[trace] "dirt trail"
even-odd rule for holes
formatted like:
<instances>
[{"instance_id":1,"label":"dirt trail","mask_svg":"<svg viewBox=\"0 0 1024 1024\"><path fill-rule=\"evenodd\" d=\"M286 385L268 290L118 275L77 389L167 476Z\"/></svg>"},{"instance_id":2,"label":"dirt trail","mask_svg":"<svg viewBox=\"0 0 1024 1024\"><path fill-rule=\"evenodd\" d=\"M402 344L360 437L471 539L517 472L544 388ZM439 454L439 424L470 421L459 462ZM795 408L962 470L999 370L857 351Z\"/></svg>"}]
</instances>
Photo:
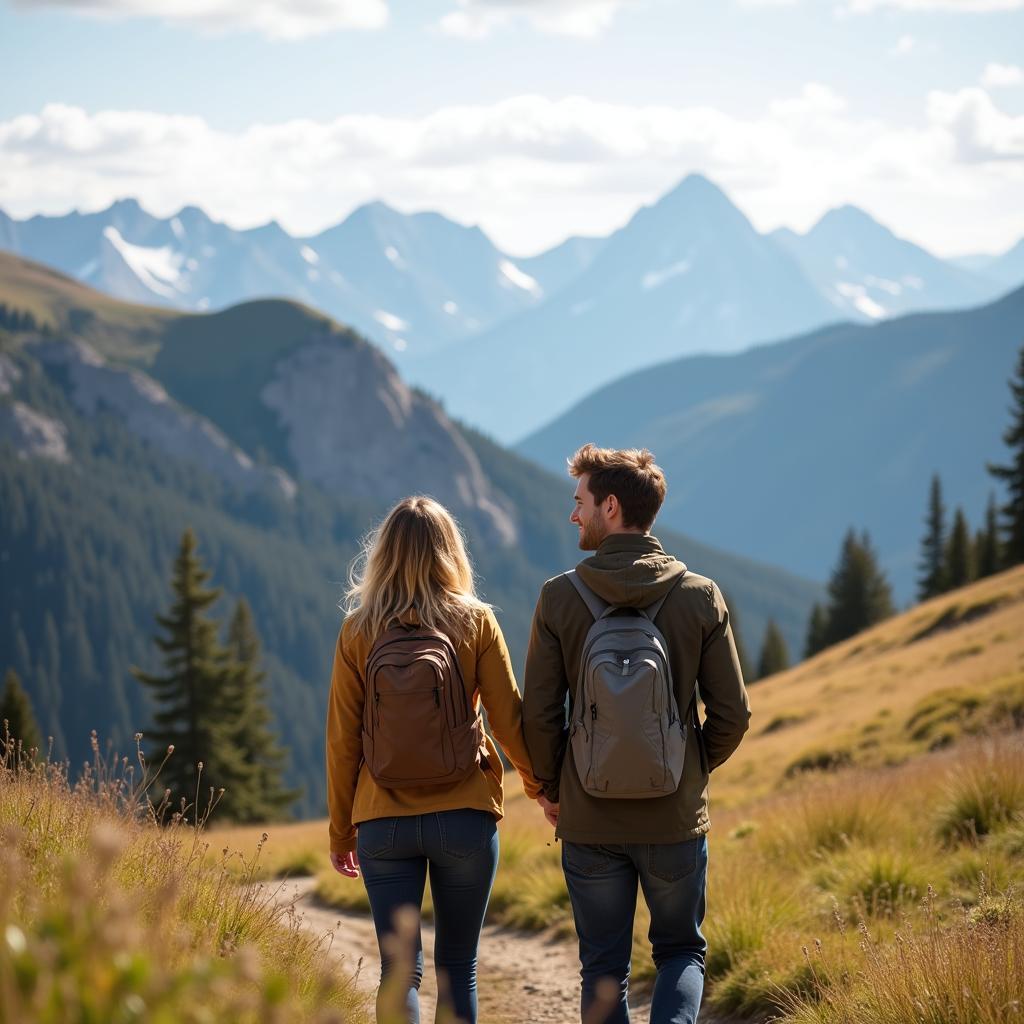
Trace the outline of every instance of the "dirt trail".
<instances>
[{"instance_id":1,"label":"dirt trail","mask_svg":"<svg viewBox=\"0 0 1024 1024\"><path fill-rule=\"evenodd\" d=\"M478 972L480 1024L573 1024L578 1021L579 965L573 943L553 938L550 934L525 933L493 925L485 925L481 939ZM290 879L280 889L278 900L293 904L305 927L319 934L333 930L335 935L330 955L342 959L353 972L358 968L358 985L372 996L379 982L379 961L374 927L368 914L344 912L323 905L315 898L313 877ZM436 999L436 987L432 965L434 934L432 924L424 921L422 931L426 968L420 992L421 1018L426 1023L432 1021ZM643 999L631 1000L631 1021L635 1024L649 1024L648 1006ZM727 1024L701 1013L701 1024Z\"/></svg>"}]
</instances>

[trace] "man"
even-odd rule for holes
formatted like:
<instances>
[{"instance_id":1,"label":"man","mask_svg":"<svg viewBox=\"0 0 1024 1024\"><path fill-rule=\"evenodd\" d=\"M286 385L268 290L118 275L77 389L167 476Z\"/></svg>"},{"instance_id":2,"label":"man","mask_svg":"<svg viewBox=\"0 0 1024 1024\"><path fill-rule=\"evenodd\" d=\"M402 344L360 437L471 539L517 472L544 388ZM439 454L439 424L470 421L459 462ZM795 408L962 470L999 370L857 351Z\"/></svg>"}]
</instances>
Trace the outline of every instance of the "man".
<instances>
[{"instance_id":1,"label":"man","mask_svg":"<svg viewBox=\"0 0 1024 1024\"><path fill-rule=\"evenodd\" d=\"M579 548L594 553L575 568L582 590L565 574L544 584L534 615L526 665L523 715L526 743L535 775L544 784L545 811L562 843L562 860L579 940L582 984L581 1015L621 1024L629 1020L627 997L633 922L639 882L651 913L650 939L657 976L652 998L650 1024L694 1024L703 992L705 941L701 929L705 906L708 773L731 756L749 725L749 705L725 603L717 585L666 553L650 531L667 492L664 475L649 451L603 449L587 444L569 460L569 473L578 480L570 521L579 528ZM578 677L585 640L596 618L589 592L616 609L647 609L664 641L683 740L679 788L643 799L597 796L568 741L566 700L569 696L569 721L585 729L592 710L596 729L598 706L583 707L583 721L576 722ZM599 1018L602 987L612 992L608 1015ZM698 685L706 716L701 729L695 701ZM628 658L622 657L622 673L629 671Z\"/></svg>"}]
</instances>

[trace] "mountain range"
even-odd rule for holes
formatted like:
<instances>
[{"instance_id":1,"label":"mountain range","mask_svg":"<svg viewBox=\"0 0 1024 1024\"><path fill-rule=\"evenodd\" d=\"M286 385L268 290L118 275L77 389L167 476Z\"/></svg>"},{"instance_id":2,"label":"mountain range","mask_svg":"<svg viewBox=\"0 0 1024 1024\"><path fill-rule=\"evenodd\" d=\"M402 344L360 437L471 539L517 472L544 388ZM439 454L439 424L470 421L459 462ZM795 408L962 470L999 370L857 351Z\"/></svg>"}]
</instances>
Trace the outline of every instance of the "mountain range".
<instances>
[{"instance_id":1,"label":"mountain range","mask_svg":"<svg viewBox=\"0 0 1024 1024\"><path fill-rule=\"evenodd\" d=\"M241 595L249 599L265 648L270 704L292 757L291 780L305 786L304 813L323 809L323 710L345 574L364 533L397 496L427 490L452 506L466 530L485 597L495 604L517 666L522 665L530 616L541 582L579 560L570 523L571 480L555 477L450 418L436 402L408 384L378 348L322 313L290 301L264 299L205 314L124 303L38 264L0 253L0 556L5 578L0 597L0 667L14 666L23 679L58 757L86 758L91 728L124 749L149 717L148 697L130 675L130 665L157 668L154 614L168 607L170 566L181 531L191 525L199 537L201 554L225 592L219 614ZM808 612L821 587L772 567L726 553L659 526L666 547L723 585L753 653L771 616L779 622L794 652L800 651Z\"/></svg>"},{"instance_id":2,"label":"mountain range","mask_svg":"<svg viewBox=\"0 0 1024 1024\"><path fill-rule=\"evenodd\" d=\"M595 392L525 440L516 450L555 471L567 454L583 441L653 449L671 484L660 522L814 578L824 578L836 559L842 534L850 527L869 530L901 602L912 598L930 478L939 473L948 506L962 505L972 525L980 526L987 499L996 486L985 465L1006 460L1002 434L1009 422L1009 384L1024 336L1024 287L990 304L962 311L911 314L870 325L842 323L735 354L685 357L630 374Z\"/></svg>"},{"instance_id":3,"label":"mountain range","mask_svg":"<svg viewBox=\"0 0 1024 1024\"><path fill-rule=\"evenodd\" d=\"M914 310L958 308L986 302L1024 280L1024 243L1002 256L964 265L936 258L850 206L831 211L803 236L784 229L761 235L718 187L700 175L690 175L653 205L640 209L624 227L606 237L575 237L534 257L518 258L503 252L478 228L462 226L434 212L404 214L378 201L359 208L339 224L313 236L293 237L274 222L249 230L233 230L190 205L169 218L154 218L130 198L94 213L16 220L0 212L0 248L48 264L117 298L185 310L212 311L255 298L284 297L304 303L357 330L387 352L409 382L424 387L456 415L504 442L522 438L585 396L589 391L635 369L687 354L735 351L843 319L865 322Z\"/></svg>"}]
</instances>

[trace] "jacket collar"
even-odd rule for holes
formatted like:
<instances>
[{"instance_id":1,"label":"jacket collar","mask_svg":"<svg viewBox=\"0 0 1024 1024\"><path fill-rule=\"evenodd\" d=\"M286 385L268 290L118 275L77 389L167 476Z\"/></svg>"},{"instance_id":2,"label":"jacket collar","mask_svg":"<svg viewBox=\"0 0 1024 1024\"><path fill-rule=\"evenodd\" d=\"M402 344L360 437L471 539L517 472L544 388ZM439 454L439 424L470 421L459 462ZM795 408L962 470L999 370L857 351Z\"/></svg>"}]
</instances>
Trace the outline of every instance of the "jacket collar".
<instances>
[{"instance_id":1,"label":"jacket collar","mask_svg":"<svg viewBox=\"0 0 1024 1024\"><path fill-rule=\"evenodd\" d=\"M595 553L597 555L606 555L629 552L639 554L663 554L664 550L657 538L650 534L622 533L614 533L605 537L601 542Z\"/></svg>"}]
</instances>

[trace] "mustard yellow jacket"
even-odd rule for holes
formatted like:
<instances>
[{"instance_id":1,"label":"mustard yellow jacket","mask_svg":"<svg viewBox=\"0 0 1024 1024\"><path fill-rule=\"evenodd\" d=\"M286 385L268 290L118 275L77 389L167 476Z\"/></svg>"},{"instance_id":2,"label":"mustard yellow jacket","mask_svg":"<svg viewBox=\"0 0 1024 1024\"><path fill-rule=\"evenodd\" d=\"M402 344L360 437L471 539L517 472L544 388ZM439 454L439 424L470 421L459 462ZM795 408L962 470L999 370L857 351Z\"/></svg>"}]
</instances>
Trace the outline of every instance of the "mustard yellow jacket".
<instances>
[{"instance_id":1,"label":"mustard yellow jacket","mask_svg":"<svg viewBox=\"0 0 1024 1024\"><path fill-rule=\"evenodd\" d=\"M464 808L489 811L499 820L503 815L503 766L490 735L487 739L487 759L467 777L452 785L391 789L378 785L370 775L362 756L362 725L365 694L364 669L372 641L355 632L347 619L341 627L335 652L326 726L326 764L331 852L344 853L356 848L356 827L360 822L382 817L401 816ZM456 644L456 653L476 710L483 704L492 733L521 777L528 796L535 798L542 790L532 773L522 730L521 701L504 638L492 611L484 607L475 614L474 625L462 642Z\"/></svg>"}]
</instances>

